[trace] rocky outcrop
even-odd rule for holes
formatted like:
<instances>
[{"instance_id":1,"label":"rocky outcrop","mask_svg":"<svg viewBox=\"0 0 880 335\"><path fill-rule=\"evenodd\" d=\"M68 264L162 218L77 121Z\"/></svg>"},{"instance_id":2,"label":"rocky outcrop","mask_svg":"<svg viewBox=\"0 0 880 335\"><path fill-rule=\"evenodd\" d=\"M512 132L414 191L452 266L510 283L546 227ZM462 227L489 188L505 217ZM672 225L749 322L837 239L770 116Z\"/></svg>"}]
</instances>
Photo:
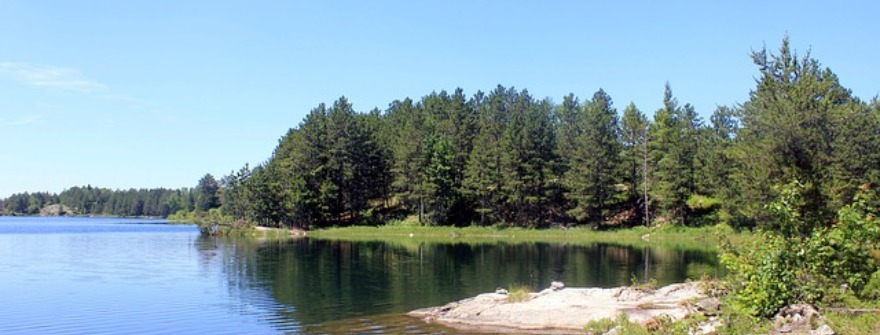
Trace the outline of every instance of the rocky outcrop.
<instances>
[{"instance_id":1,"label":"rocky outcrop","mask_svg":"<svg viewBox=\"0 0 880 335\"><path fill-rule=\"evenodd\" d=\"M774 335L789 334L796 335L835 335L836 333L832 328L825 323L825 319L814 306L806 304L795 304L783 307L777 314L774 319L774 325L769 334Z\"/></svg>"},{"instance_id":2,"label":"rocky outcrop","mask_svg":"<svg viewBox=\"0 0 880 335\"><path fill-rule=\"evenodd\" d=\"M428 322L437 322L451 327L490 330L514 330L521 332L583 333L583 328L589 321L607 318L615 319L620 313L625 313L632 322L646 323L661 317L678 320L704 309L708 310L717 311L718 307L717 302L705 296L697 285L692 283L674 284L654 290L639 289L630 287L610 288L566 288L561 282L547 289L537 293L531 293L526 301L510 302L505 290L498 290L494 293L487 293L442 306L411 311L408 315L420 318Z\"/></svg>"}]
</instances>

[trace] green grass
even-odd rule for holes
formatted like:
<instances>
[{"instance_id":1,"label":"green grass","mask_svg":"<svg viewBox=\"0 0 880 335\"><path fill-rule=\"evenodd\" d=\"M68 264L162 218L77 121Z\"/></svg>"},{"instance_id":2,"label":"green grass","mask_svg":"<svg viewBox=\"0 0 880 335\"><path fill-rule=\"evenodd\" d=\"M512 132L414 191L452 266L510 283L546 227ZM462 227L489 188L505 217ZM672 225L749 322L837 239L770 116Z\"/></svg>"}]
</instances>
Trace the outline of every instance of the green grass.
<instances>
[{"instance_id":1,"label":"green grass","mask_svg":"<svg viewBox=\"0 0 880 335\"><path fill-rule=\"evenodd\" d=\"M511 285L509 288L507 301L512 303L517 302L523 302L529 300L530 295L533 291L531 288L525 285Z\"/></svg>"},{"instance_id":2,"label":"green grass","mask_svg":"<svg viewBox=\"0 0 880 335\"><path fill-rule=\"evenodd\" d=\"M880 334L880 313L864 313L858 314L829 312L822 313L831 327L839 334L865 335L874 334Z\"/></svg>"},{"instance_id":3,"label":"green grass","mask_svg":"<svg viewBox=\"0 0 880 335\"><path fill-rule=\"evenodd\" d=\"M617 327L617 334L632 335L647 335L651 334L645 327L638 323L630 321L626 313L620 313L616 319L605 318L588 322L584 327L585 333L597 335L604 334Z\"/></svg>"},{"instance_id":4,"label":"green grass","mask_svg":"<svg viewBox=\"0 0 880 335\"><path fill-rule=\"evenodd\" d=\"M729 233L713 226L692 228L677 227L671 228L648 228L644 227L599 231L588 228L554 229L503 228L474 226L466 227L450 227L420 226L411 218L401 221L397 221L378 227L355 226L351 227L321 229L309 232L309 236L323 239L357 241L375 241L398 242L409 241L447 243L468 243L472 244L502 242L510 243L535 242L581 244L608 243L631 246L644 246L659 245L682 249L717 250L719 230L732 235L731 240L742 239L735 233Z\"/></svg>"},{"instance_id":5,"label":"green grass","mask_svg":"<svg viewBox=\"0 0 880 335\"><path fill-rule=\"evenodd\" d=\"M584 327L585 332L589 334L604 334L614 328L618 326L618 322L613 319L609 318L601 318L603 319L592 320L587 323Z\"/></svg>"}]
</instances>

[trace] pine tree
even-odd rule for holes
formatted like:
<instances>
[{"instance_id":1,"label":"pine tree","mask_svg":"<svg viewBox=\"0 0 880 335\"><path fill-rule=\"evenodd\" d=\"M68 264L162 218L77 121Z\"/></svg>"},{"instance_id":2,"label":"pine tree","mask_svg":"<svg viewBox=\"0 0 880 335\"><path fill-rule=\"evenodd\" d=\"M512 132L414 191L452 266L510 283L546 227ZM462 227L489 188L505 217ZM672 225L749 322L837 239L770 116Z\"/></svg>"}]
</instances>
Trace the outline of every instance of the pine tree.
<instances>
[{"instance_id":1,"label":"pine tree","mask_svg":"<svg viewBox=\"0 0 880 335\"><path fill-rule=\"evenodd\" d=\"M552 180L555 161L555 141L552 123L552 106L548 101L536 102L525 90L514 95L513 103L509 107L509 121L502 134L499 145L501 149L500 171L503 176L499 187L503 195L498 207L504 221L510 224L535 227L547 224L548 214L546 210L550 188L548 182Z\"/></svg>"},{"instance_id":2,"label":"pine tree","mask_svg":"<svg viewBox=\"0 0 880 335\"><path fill-rule=\"evenodd\" d=\"M858 143L870 143L875 140L847 134L872 133L869 129L859 129L858 125L870 125L873 121L862 104L853 98L849 90L841 86L836 75L810 57L809 52L801 59L791 49L789 38L785 37L777 55L769 54L766 49L752 53L752 59L761 72L756 87L750 94L750 99L742 105L741 116L742 128L737 158L742 167L738 177L739 193L746 198L741 200L743 215L765 222L769 215L761 205L776 197L775 185L783 185L797 179L804 187L804 203L800 210L814 222L829 222L834 209L847 199L859 182L868 180L860 177L850 178L858 174L866 175L857 167L873 163L871 159L861 160L857 151L871 151ZM847 187L843 183L855 183ZM856 149L849 152L846 148Z\"/></svg>"},{"instance_id":3,"label":"pine tree","mask_svg":"<svg viewBox=\"0 0 880 335\"><path fill-rule=\"evenodd\" d=\"M196 195L196 209L199 211L207 211L211 209L219 207L220 204L218 190L219 192L219 184L215 178L210 174L206 174L203 178L200 179L195 189ZM135 203L138 201L136 192L130 192L130 198L135 198L130 200L131 205L128 207L132 209L129 213L138 213L131 216L139 216L143 206Z\"/></svg>"},{"instance_id":4,"label":"pine tree","mask_svg":"<svg viewBox=\"0 0 880 335\"><path fill-rule=\"evenodd\" d=\"M624 109L620 124L620 135L622 146L622 162L623 180L627 187L630 198L637 198L642 193L644 156L647 132L649 124L646 116L632 103L631 103Z\"/></svg>"},{"instance_id":5,"label":"pine tree","mask_svg":"<svg viewBox=\"0 0 880 335\"><path fill-rule=\"evenodd\" d=\"M510 99L517 94L513 89L506 89L500 85L481 101L477 106L478 113L477 134L474 140L473 154L469 157L465 172L465 178L463 184L466 193L476 204L475 210L479 216L480 225L486 225L492 222L500 221L500 214L501 193L500 189L503 177L501 169L502 152L500 146L501 138L504 133L508 117L508 110L511 103Z\"/></svg>"},{"instance_id":6,"label":"pine tree","mask_svg":"<svg viewBox=\"0 0 880 335\"><path fill-rule=\"evenodd\" d=\"M618 138L618 118L616 110L612 106L612 101L609 95L600 89L593 96L590 102L584 106L584 110L576 124L575 136L573 140L574 148L569 157L569 168L565 176L565 184L569 191L567 196L575 202L575 207L569 212L576 218L587 221L595 225L602 224L611 212L611 208L615 201L615 186L617 182L616 175L619 163L620 145Z\"/></svg>"},{"instance_id":7,"label":"pine tree","mask_svg":"<svg viewBox=\"0 0 880 335\"><path fill-rule=\"evenodd\" d=\"M420 215L423 211L425 193L423 172L426 162L425 144L429 135L424 114L424 109L416 107L409 98L402 101L396 101L391 104L386 114L385 121L385 129L387 141L391 146L391 160L392 188L396 198L403 203L404 207L417 210Z\"/></svg>"},{"instance_id":8,"label":"pine tree","mask_svg":"<svg viewBox=\"0 0 880 335\"><path fill-rule=\"evenodd\" d=\"M633 221L640 222L645 220L647 201L647 188L648 184L647 175L647 139L649 123L648 118L631 102L624 110L620 125L620 137L622 145L621 157L621 169L622 181L628 191L626 197L628 202L641 205L633 206L635 210Z\"/></svg>"},{"instance_id":9,"label":"pine tree","mask_svg":"<svg viewBox=\"0 0 880 335\"><path fill-rule=\"evenodd\" d=\"M674 222L688 224L688 211L686 203L689 197L695 193L696 179L696 158L699 138L698 134L701 127L701 122L693 108L687 104L683 107L679 106L677 101L673 96L670 87L667 83L664 94L664 107L655 112L655 120L649 136L654 139L650 143L654 169L653 170L651 193L660 211Z\"/></svg>"}]
</instances>

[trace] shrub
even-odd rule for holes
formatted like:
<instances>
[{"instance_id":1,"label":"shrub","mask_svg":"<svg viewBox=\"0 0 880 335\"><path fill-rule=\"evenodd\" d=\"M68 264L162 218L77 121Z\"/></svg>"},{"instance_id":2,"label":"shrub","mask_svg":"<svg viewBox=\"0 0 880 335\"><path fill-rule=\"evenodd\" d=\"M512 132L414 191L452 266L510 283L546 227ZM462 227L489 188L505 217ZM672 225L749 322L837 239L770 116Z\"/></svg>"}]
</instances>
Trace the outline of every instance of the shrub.
<instances>
[{"instance_id":1,"label":"shrub","mask_svg":"<svg viewBox=\"0 0 880 335\"><path fill-rule=\"evenodd\" d=\"M803 216L801 209L803 204L802 185L794 181L784 188L779 199L768 206L776 221L772 226L775 230L760 231L757 238L734 249L730 243L722 243L722 262L730 271L730 279L734 293L730 298L732 306L754 316L771 316L781 307L795 302L816 303L831 289L837 289L844 283L855 292L861 292L877 268L869 252L876 248L880 230L876 209L877 197L869 188L863 187L861 192L855 196L853 203L839 210L837 224L824 226Z\"/></svg>"},{"instance_id":2,"label":"shrub","mask_svg":"<svg viewBox=\"0 0 880 335\"><path fill-rule=\"evenodd\" d=\"M712 224L719 221L719 214L721 207L721 201L716 198L694 194L687 199L686 204L689 210L689 220L691 225L699 225Z\"/></svg>"},{"instance_id":3,"label":"shrub","mask_svg":"<svg viewBox=\"0 0 880 335\"><path fill-rule=\"evenodd\" d=\"M529 300L530 296L532 292L531 288L525 285L511 285L509 288L507 302L521 302Z\"/></svg>"},{"instance_id":4,"label":"shrub","mask_svg":"<svg viewBox=\"0 0 880 335\"><path fill-rule=\"evenodd\" d=\"M604 334L616 328L618 334L637 335L646 335L650 334L648 330L639 323L630 321L626 313L622 313L617 315L617 319L605 318L597 320L592 320L585 325L584 329L587 333L596 335L600 334Z\"/></svg>"},{"instance_id":5,"label":"shrub","mask_svg":"<svg viewBox=\"0 0 880 335\"><path fill-rule=\"evenodd\" d=\"M872 274L864 288L860 292L860 296L866 299L870 299L875 300L880 299L880 269Z\"/></svg>"},{"instance_id":6,"label":"shrub","mask_svg":"<svg viewBox=\"0 0 880 335\"><path fill-rule=\"evenodd\" d=\"M604 334L610 331L617 326L617 322L610 318L601 318L603 319L592 320L587 323L584 327L584 331L590 334Z\"/></svg>"}]
</instances>

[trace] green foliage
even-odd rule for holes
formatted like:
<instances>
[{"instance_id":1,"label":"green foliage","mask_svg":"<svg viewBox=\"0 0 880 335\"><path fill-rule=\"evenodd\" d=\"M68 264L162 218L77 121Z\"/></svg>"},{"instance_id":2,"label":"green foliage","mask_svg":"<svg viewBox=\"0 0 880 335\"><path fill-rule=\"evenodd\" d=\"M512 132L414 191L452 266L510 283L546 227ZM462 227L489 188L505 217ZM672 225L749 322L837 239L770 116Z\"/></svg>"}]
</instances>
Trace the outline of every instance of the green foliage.
<instances>
[{"instance_id":1,"label":"green foliage","mask_svg":"<svg viewBox=\"0 0 880 335\"><path fill-rule=\"evenodd\" d=\"M699 141L698 131L702 126L702 122L697 115L692 106L687 104L683 107L679 106L677 100L673 97L670 87L667 83L664 95L664 107L655 113L655 121L651 130L649 143L651 147L652 165L654 166L652 194L660 210L674 222L682 224L688 224L688 212L686 204L687 199L696 192L696 158Z\"/></svg>"},{"instance_id":2,"label":"green foliage","mask_svg":"<svg viewBox=\"0 0 880 335\"><path fill-rule=\"evenodd\" d=\"M838 334L857 335L874 335L880 333L880 313L845 313L829 312L823 314L829 324Z\"/></svg>"},{"instance_id":3,"label":"green foliage","mask_svg":"<svg viewBox=\"0 0 880 335\"><path fill-rule=\"evenodd\" d=\"M876 300L880 300L880 270L873 272L868 281L860 293L861 296L866 299Z\"/></svg>"},{"instance_id":4,"label":"green foliage","mask_svg":"<svg viewBox=\"0 0 880 335\"><path fill-rule=\"evenodd\" d=\"M253 229L254 225L241 219L236 219L232 216L223 214L219 208L215 208L205 212L197 211L193 213L194 221L198 226L200 232L205 235L217 235L221 236L232 235L246 235Z\"/></svg>"},{"instance_id":5,"label":"green foliage","mask_svg":"<svg viewBox=\"0 0 880 335\"><path fill-rule=\"evenodd\" d=\"M832 290L837 290L844 284L854 291L869 293L862 290L878 267L870 254L880 240L880 223L877 219L877 194L866 187L855 198L852 204L841 209L838 213L837 225L815 228L802 212L804 185L794 182L781 189L780 199L767 206L776 219L774 231L762 231L755 240L736 247L725 245L721 260L730 270L730 281L734 286L734 293L730 299L733 307L754 316L771 316L782 306L792 303L815 303L821 300Z\"/></svg>"},{"instance_id":6,"label":"green foliage","mask_svg":"<svg viewBox=\"0 0 880 335\"><path fill-rule=\"evenodd\" d=\"M598 335L607 333L612 330L616 330L616 334L639 335L662 334L688 334L686 333L674 333L666 332L667 328L659 327L651 331L639 323L631 321L626 313L620 313L615 319L607 318L589 321L584 327L584 331L590 334Z\"/></svg>"},{"instance_id":7,"label":"green foliage","mask_svg":"<svg viewBox=\"0 0 880 335\"><path fill-rule=\"evenodd\" d=\"M722 317L724 322L723 326L717 329L718 335L731 335L754 334L767 334L773 325L768 319L756 317L749 311L744 311L735 305L725 304Z\"/></svg>"},{"instance_id":8,"label":"green foliage","mask_svg":"<svg viewBox=\"0 0 880 335\"><path fill-rule=\"evenodd\" d=\"M218 208L220 204L219 192L220 186L216 179L211 174L207 174L200 179L194 191L196 201L195 208L199 211L207 211L214 208Z\"/></svg>"},{"instance_id":9,"label":"green foliage","mask_svg":"<svg viewBox=\"0 0 880 335\"><path fill-rule=\"evenodd\" d=\"M793 301L796 293L798 275L804 269L793 263L793 257L798 255L792 251L779 235L771 232L763 232L755 240L741 246L736 250L725 250L721 257L722 263L730 270L729 279L734 285L734 294L730 298L730 305L734 308L744 310L748 315L763 316L771 316L781 307Z\"/></svg>"},{"instance_id":10,"label":"green foliage","mask_svg":"<svg viewBox=\"0 0 880 335\"><path fill-rule=\"evenodd\" d=\"M741 215L754 219L759 223L774 222L764 205L780 194L771 186L797 179L804 184L803 203L805 218L826 222L833 220L835 211L851 199L858 185L878 182L877 168L880 156L877 149L880 144L880 135L875 131L878 125L877 114L840 84L836 75L809 56L799 57L792 49L786 36L777 54L771 54L765 49L752 53L752 59L761 72L756 87L750 94L750 98L738 112L742 127L738 133L735 147L732 151L737 166L732 183L738 192L730 192Z\"/></svg>"},{"instance_id":11,"label":"green foliage","mask_svg":"<svg viewBox=\"0 0 880 335\"><path fill-rule=\"evenodd\" d=\"M255 213L255 221L301 228L317 227L358 221L368 208L371 200L381 198L386 194L388 179L385 174L387 161L386 152L379 148L372 115L356 114L343 96L328 109L322 104L313 110L299 128L291 129L281 141L273 156L260 173L256 181L268 196L268 199L256 199L262 212Z\"/></svg>"},{"instance_id":12,"label":"green foliage","mask_svg":"<svg viewBox=\"0 0 880 335\"><path fill-rule=\"evenodd\" d=\"M517 284L515 285L511 285L508 290L507 302L513 303L518 302L523 302L529 300L530 296L533 291L528 285Z\"/></svg>"},{"instance_id":13,"label":"green foliage","mask_svg":"<svg viewBox=\"0 0 880 335\"><path fill-rule=\"evenodd\" d=\"M720 217L720 212L722 205L721 201L716 198L696 194L692 194L688 199L686 203L690 217L691 223L693 225L715 224L721 222Z\"/></svg>"},{"instance_id":14,"label":"green foliage","mask_svg":"<svg viewBox=\"0 0 880 335\"><path fill-rule=\"evenodd\" d=\"M658 282L656 278L650 278L644 281L640 280L639 278L634 275L632 275L630 279L631 284L630 285L632 288L643 291L652 291L658 289Z\"/></svg>"},{"instance_id":15,"label":"green foliage","mask_svg":"<svg viewBox=\"0 0 880 335\"><path fill-rule=\"evenodd\" d=\"M695 194L690 196L686 202L686 204L691 212L695 214L704 214L709 213L718 209L721 207L721 203L718 199L701 195Z\"/></svg>"},{"instance_id":16,"label":"green foliage","mask_svg":"<svg viewBox=\"0 0 880 335\"><path fill-rule=\"evenodd\" d=\"M104 188L89 186L80 187L71 187L58 194L51 194L46 192L13 194L2 202L4 213L16 215L38 215L43 208L50 205L63 205L68 215L116 216L127 217L165 217L181 209L190 210L194 207L191 190L186 188L176 190L159 188L151 189L112 190Z\"/></svg>"},{"instance_id":17,"label":"green foliage","mask_svg":"<svg viewBox=\"0 0 880 335\"><path fill-rule=\"evenodd\" d=\"M576 218L599 226L611 213L611 207L615 198L621 144L618 141L618 118L616 110L612 106L611 97L600 88L571 125L576 136L570 139L578 150L574 150L565 157L561 157L566 169L563 182L567 190L566 196L573 201L573 208L568 212Z\"/></svg>"},{"instance_id":18,"label":"green foliage","mask_svg":"<svg viewBox=\"0 0 880 335\"><path fill-rule=\"evenodd\" d=\"M584 326L584 331L589 334L598 335L605 334L613 329L618 326L618 322L616 320L609 318L601 318L603 319L591 320Z\"/></svg>"}]
</instances>

